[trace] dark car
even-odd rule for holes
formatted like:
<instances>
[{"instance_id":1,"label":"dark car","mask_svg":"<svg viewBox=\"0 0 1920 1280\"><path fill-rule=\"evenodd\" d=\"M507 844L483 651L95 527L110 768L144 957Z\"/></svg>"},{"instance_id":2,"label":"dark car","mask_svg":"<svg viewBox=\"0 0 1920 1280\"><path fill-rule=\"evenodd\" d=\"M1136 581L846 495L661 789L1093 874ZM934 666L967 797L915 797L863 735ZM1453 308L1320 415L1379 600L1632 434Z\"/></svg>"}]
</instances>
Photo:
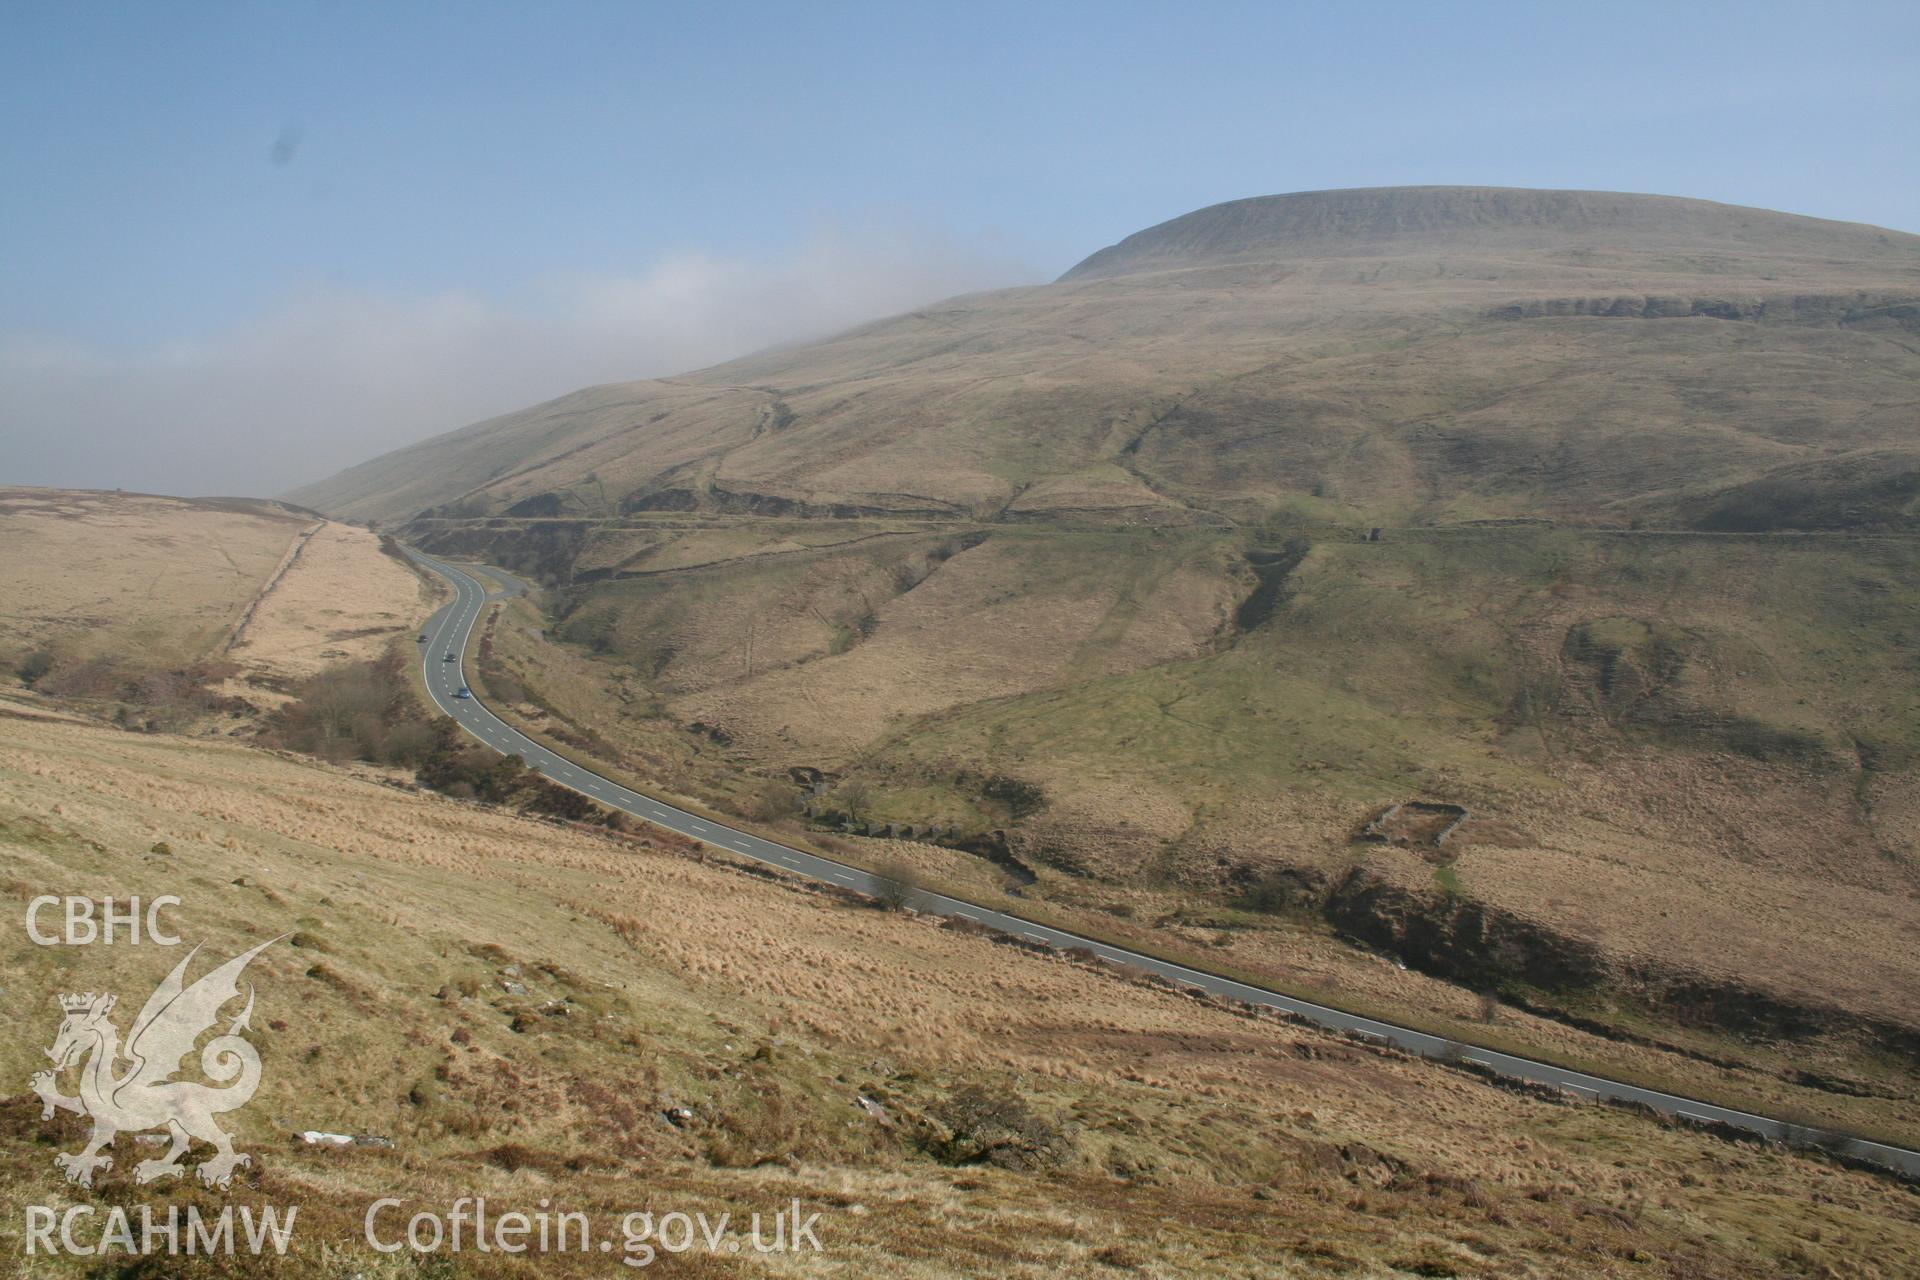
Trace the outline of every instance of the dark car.
<instances>
[{"instance_id":1,"label":"dark car","mask_svg":"<svg viewBox=\"0 0 1920 1280\"><path fill-rule=\"evenodd\" d=\"M450 652L443 656L443 661L447 662L451 662L455 661L455 655Z\"/></svg>"},{"instance_id":2,"label":"dark car","mask_svg":"<svg viewBox=\"0 0 1920 1280\"><path fill-rule=\"evenodd\" d=\"M418 643L423 643L427 642L429 638L426 633L421 633L418 638Z\"/></svg>"}]
</instances>

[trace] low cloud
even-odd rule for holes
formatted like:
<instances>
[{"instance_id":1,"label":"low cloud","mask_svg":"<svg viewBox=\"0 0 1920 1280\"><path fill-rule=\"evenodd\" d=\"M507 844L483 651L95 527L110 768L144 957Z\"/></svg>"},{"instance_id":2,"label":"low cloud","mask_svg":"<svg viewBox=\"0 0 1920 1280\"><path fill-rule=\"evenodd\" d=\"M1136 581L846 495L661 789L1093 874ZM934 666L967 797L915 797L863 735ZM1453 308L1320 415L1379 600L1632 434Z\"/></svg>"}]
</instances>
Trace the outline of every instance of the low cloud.
<instances>
[{"instance_id":1,"label":"low cloud","mask_svg":"<svg viewBox=\"0 0 1920 1280\"><path fill-rule=\"evenodd\" d=\"M1034 273L1016 263L927 235L891 231L819 235L787 260L770 262L691 253L668 256L638 276L555 279L513 299L461 293L411 298L337 289L308 291L265 315L203 340L127 352L95 350L33 334L0 335L0 482L116 488L194 495L272 495L410 442L592 384L688 371L766 347L822 335L956 293L1033 282Z\"/></svg>"}]
</instances>

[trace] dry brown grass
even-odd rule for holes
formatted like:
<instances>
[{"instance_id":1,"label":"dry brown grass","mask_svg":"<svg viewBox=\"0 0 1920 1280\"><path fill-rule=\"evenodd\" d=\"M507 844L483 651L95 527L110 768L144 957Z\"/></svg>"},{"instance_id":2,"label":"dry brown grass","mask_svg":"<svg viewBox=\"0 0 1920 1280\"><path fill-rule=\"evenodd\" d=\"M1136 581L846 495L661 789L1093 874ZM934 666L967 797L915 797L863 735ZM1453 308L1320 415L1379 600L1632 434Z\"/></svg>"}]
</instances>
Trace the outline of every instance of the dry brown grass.
<instances>
[{"instance_id":1,"label":"dry brown grass","mask_svg":"<svg viewBox=\"0 0 1920 1280\"><path fill-rule=\"evenodd\" d=\"M400 521L444 503L494 515L531 501L532 513L603 516L660 494L725 510L729 493L881 510L1098 518L1140 524L1306 507L1379 522L1554 513L1615 521L1688 508L1685 499L1775 473L1848 486L1911 472L1914 355L1897 308L1920 291L1920 241L1910 235L1726 207L1620 196L1641 215L1599 224L1528 209L1497 228L1460 221L1459 192L1391 190L1330 194L1383 209L1371 234L1274 226L1274 239L1221 259L1186 255L1129 272L951 299L835 337L674 378L592 388L378 459L300 491L299 500L332 512ZM1680 304L1671 318L1644 318L1648 299Z\"/></svg>"},{"instance_id":2,"label":"dry brown grass","mask_svg":"<svg viewBox=\"0 0 1920 1280\"><path fill-rule=\"evenodd\" d=\"M332 663L372 660L398 638L411 642L415 628L431 608L432 590L415 571L380 550L378 535L366 529L328 521L313 533L272 589L263 596L227 652L242 667L241 681L253 675L268 683L288 683L309 677Z\"/></svg>"},{"instance_id":3,"label":"dry brown grass","mask_svg":"<svg viewBox=\"0 0 1920 1280\"><path fill-rule=\"evenodd\" d=\"M1530 1100L1457 1074L892 914L759 880L669 847L541 824L390 786L373 772L326 767L223 743L0 716L0 840L8 850L9 892L180 893L182 932L218 953L288 929L302 936L256 962L266 1084L242 1117L243 1141L262 1163L258 1194L302 1203L346 1236L371 1195L557 1197L597 1208L651 1203L762 1209L791 1194L827 1206L824 1260L841 1274L948 1275L1079 1273L1131 1262L1144 1274L1348 1273L1431 1262L1462 1275L1864 1273L1920 1243L1912 1199L1883 1180L1777 1152L1729 1146L1611 1110ZM1053 1175L941 1167L904 1140L969 1083L1012 1093L1071 1138L1069 1162ZM142 990L174 956L125 947L80 953L21 946L5 953L4 986L22 995L22 1030L0 1045L0 1071L22 1075L50 1022L31 1013L43 997L73 985ZM38 1120L15 1108L0 1123L0 1174L16 1204L56 1194ZM286 1145L287 1130L309 1127L392 1136L395 1151L329 1155ZM883 1129L854 1106L856 1092L881 1099L897 1126ZM669 1099L701 1117L685 1132L652 1114ZM756 1169L728 1167L770 1149L782 1158ZM138 1200L146 1194L110 1181L104 1198ZM313 1237L295 1274L319 1274Z\"/></svg>"},{"instance_id":4,"label":"dry brown grass","mask_svg":"<svg viewBox=\"0 0 1920 1280\"><path fill-rule=\"evenodd\" d=\"M1616 713L1566 653L1566 636L1592 618L1650 617L1694 641L1674 694L1724 720L1738 714L1845 740L1911 731L1910 694L1900 689L1898 638L1913 614L1902 541L1634 537L1523 530L1318 546L1293 579L1295 596L1278 622L1159 662L1172 631L1236 581L1211 535L1142 538L1029 530L993 536L886 599L872 636L747 678L741 644L818 626L815 594L777 585L833 580L821 569L662 575L642 591L585 593L558 636L606 612L614 653L554 641L551 620L516 602L495 626L493 653L534 701L517 704L527 726L616 764L636 783L741 812L734 796L798 763L846 771L869 792L866 817L999 825L960 772L1005 772L1040 785L1046 807L1018 822L1021 855L1043 873L1022 905L1147 946L1189 946L1202 962L1398 1017L1472 1021L1484 982L1446 985L1336 944L1310 915L1276 917L1233 909L1248 881L1288 867L1325 888L1356 866L1424 900L1451 892L1597 950L1622 977L1600 992L1544 995L1627 1034L1612 1043L1573 1026L1518 1016L1499 1028L1507 1044L1748 1106L1894 1137L1920 1132L1912 1065L1877 1051L1846 1025L1849 1017L1914 1025L1912 758L1885 749L1869 774L1837 754L1812 760L1754 758L1719 741L1669 741L1606 718ZM1713 1012L1651 1013L1662 977L1739 986L1842 1016L1831 1034L1741 1033L1710 1025ZM1413 794L1470 803L1477 816L1436 868L1430 852L1349 842L1367 813ZM909 856L953 892L994 901L1006 879L968 854L923 848ZM672 659L651 680L620 645L663 643ZM1725 1068L1632 1042L1635 1035L1737 1065ZM1208 587L1185 605L1164 595L1192 577ZM1866 1097L1812 1087L1795 1073L1812 1072ZM1514 690L1532 690L1535 710L1516 722ZM687 732L691 720L720 725L726 742Z\"/></svg>"},{"instance_id":5,"label":"dry brown grass","mask_svg":"<svg viewBox=\"0 0 1920 1280\"><path fill-rule=\"evenodd\" d=\"M422 519L418 536L536 570L558 591L553 619L517 618L496 656L565 734L676 792L724 803L744 771L777 778L796 764L842 773L878 819L1009 828L1027 860L1086 877L1042 881L1055 906L1139 896L1166 918L1229 912L1248 884L1295 873L1317 908L1355 865L1429 915L1464 900L1502 920L1483 950L1532 930L1551 942L1493 977L1530 997L1686 1040L1705 1022L1724 1035L1702 1050L1758 1073L1810 1069L1888 1095L1878 1120L1911 1125L1920 1012L1912 923L1920 850L1920 710L1910 653L1916 619L1913 297L1920 296L1920 238L1749 210L1644 197L1424 189L1306 194L1207 211L1151 232L1055 285L950 300L834 338L674 379L592 389L369 464L310 490L310 501L381 517L511 515L526 524ZM1476 822L1448 852L1354 849L1348 839L1370 810L1418 795L1471 805ZM895 542L988 536L900 590L901 554L845 538L861 510ZM1000 775L1044 792L1045 806L1016 816L981 793ZM1273 567L1296 535L1315 544L1263 599L1246 551ZM1561 982L1554 954L1591 951L1602 975ZM1479 988L1479 959L1417 954L1392 945ZM1743 1012L1776 1000L1809 1012L1809 1030ZM1822 532L1822 537L1726 538L1726 530ZM805 514L838 542L806 551Z\"/></svg>"},{"instance_id":6,"label":"dry brown grass","mask_svg":"<svg viewBox=\"0 0 1920 1280\"><path fill-rule=\"evenodd\" d=\"M64 666L105 658L135 671L187 666L213 655L311 519L268 504L197 502L149 495L40 489L0 488L0 597L8 602L0 615L0 656L10 667L23 653L49 649Z\"/></svg>"},{"instance_id":7,"label":"dry brown grass","mask_svg":"<svg viewBox=\"0 0 1920 1280\"><path fill-rule=\"evenodd\" d=\"M716 670L705 679L689 675L671 709L681 720L719 723L751 740L775 741L794 758L839 759L858 752L893 728L945 709L1039 689L1069 677L1129 670L1199 654L1230 613L1233 588L1216 555L1148 564L1059 554L1046 540L996 539L956 555L909 593L875 600L870 637L840 653L813 653L812 660L721 683L726 654L714 654ZM758 616L780 616L779 601L742 600ZM1101 627L1118 614L1125 615L1112 644L1097 644Z\"/></svg>"},{"instance_id":8,"label":"dry brown grass","mask_svg":"<svg viewBox=\"0 0 1920 1280\"><path fill-rule=\"evenodd\" d=\"M65 697L129 724L226 734L245 729L255 713L287 703L298 685L332 664L370 660L403 638L429 613L440 591L397 558L382 551L378 535L262 501L186 500L135 494L14 488L0 490L0 587L8 601L0 617L0 674L30 676L36 690Z\"/></svg>"}]
</instances>

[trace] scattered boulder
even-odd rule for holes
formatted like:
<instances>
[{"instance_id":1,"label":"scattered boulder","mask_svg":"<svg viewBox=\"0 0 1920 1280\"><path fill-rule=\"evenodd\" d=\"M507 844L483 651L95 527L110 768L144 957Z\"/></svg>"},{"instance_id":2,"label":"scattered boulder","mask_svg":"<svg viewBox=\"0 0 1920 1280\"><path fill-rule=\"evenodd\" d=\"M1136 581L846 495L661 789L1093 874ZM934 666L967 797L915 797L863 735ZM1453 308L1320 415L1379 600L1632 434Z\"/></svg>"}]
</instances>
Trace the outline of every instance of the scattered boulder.
<instances>
[{"instance_id":1,"label":"scattered boulder","mask_svg":"<svg viewBox=\"0 0 1920 1280\"><path fill-rule=\"evenodd\" d=\"M351 1135L332 1133L321 1131L303 1131L298 1136L307 1145L319 1146L346 1147L352 1145L354 1140Z\"/></svg>"}]
</instances>

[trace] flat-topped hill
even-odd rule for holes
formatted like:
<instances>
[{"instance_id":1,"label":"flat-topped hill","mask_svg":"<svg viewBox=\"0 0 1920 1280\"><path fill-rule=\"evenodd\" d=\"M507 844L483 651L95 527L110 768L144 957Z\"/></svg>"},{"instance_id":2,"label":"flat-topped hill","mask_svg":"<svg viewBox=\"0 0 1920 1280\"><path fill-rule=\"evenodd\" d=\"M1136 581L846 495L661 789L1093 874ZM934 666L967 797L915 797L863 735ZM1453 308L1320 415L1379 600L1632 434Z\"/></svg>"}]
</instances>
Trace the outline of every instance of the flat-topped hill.
<instances>
[{"instance_id":1,"label":"flat-topped hill","mask_svg":"<svg viewBox=\"0 0 1920 1280\"><path fill-rule=\"evenodd\" d=\"M1920 252L1920 237L1873 227L1685 198L1608 192L1433 186L1368 188L1296 193L1223 202L1156 224L1090 256L1061 277L1066 280L1103 278L1140 271L1250 259L1380 254L1446 247L1507 248L1586 244L1656 253L1682 248L1727 254L1824 255L1847 261L1885 260L1890 267L1912 269Z\"/></svg>"},{"instance_id":2,"label":"flat-topped hill","mask_svg":"<svg viewBox=\"0 0 1920 1280\"><path fill-rule=\"evenodd\" d=\"M906 514L964 519L1170 524L1256 523L1289 513L1369 525L1522 517L1675 527L1904 527L1911 523L1920 373L1920 236L1672 197L1471 188L1394 188L1267 197L1204 208L1099 251L1055 284L959 297L830 338L676 377L592 388L379 457L293 495L329 513L399 522L422 513L601 517L656 510L795 515ZM1773 501L1783 475L1801 499Z\"/></svg>"}]
</instances>

